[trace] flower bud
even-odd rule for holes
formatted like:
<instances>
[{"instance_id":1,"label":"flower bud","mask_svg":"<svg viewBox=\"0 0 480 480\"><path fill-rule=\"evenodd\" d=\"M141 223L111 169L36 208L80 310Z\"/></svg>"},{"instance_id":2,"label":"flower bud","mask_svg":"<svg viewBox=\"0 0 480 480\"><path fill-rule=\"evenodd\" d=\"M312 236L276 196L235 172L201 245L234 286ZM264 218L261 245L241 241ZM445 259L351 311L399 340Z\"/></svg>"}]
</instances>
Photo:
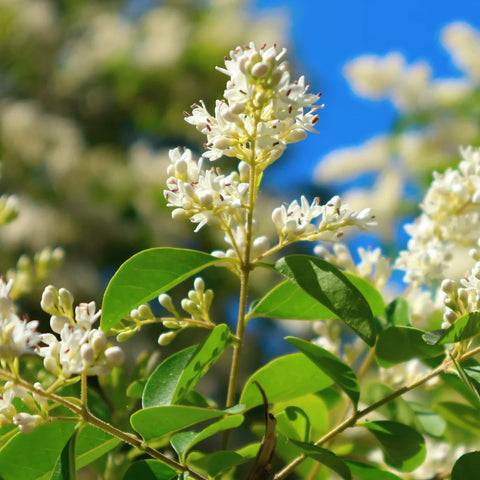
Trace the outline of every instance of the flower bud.
<instances>
[{"instance_id":1,"label":"flower bud","mask_svg":"<svg viewBox=\"0 0 480 480\"><path fill-rule=\"evenodd\" d=\"M64 288L60 288L58 292L60 304L65 312L66 313L70 315L72 314L73 310L73 306L74 298L70 291Z\"/></svg>"},{"instance_id":2,"label":"flower bud","mask_svg":"<svg viewBox=\"0 0 480 480\"><path fill-rule=\"evenodd\" d=\"M55 358L51 356L46 356L43 362L45 369L55 374L59 374L60 370L59 366Z\"/></svg>"},{"instance_id":3,"label":"flower bud","mask_svg":"<svg viewBox=\"0 0 480 480\"><path fill-rule=\"evenodd\" d=\"M169 311L173 313L177 312L176 311L171 298L168 294L163 293L159 295L158 300L161 306L162 306Z\"/></svg>"},{"instance_id":4,"label":"flower bud","mask_svg":"<svg viewBox=\"0 0 480 480\"><path fill-rule=\"evenodd\" d=\"M167 321L163 321L162 324L165 328L172 329L176 329L180 328L180 325L178 321L168 320Z\"/></svg>"},{"instance_id":5,"label":"flower bud","mask_svg":"<svg viewBox=\"0 0 480 480\"><path fill-rule=\"evenodd\" d=\"M118 346L112 346L114 347L110 347L105 350L105 356L107 360L111 365L118 366L122 364L124 360L124 353L122 349Z\"/></svg>"},{"instance_id":6,"label":"flower bud","mask_svg":"<svg viewBox=\"0 0 480 480\"><path fill-rule=\"evenodd\" d=\"M99 330L94 330L92 335L91 336L90 341L90 345L92 346L94 354L97 354L101 352L105 348L107 341L106 336L104 332Z\"/></svg>"},{"instance_id":7,"label":"flower bud","mask_svg":"<svg viewBox=\"0 0 480 480\"><path fill-rule=\"evenodd\" d=\"M128 330L121 332L116 336L116 340L119 342L124 342L128 340L132 337L133 337L137 330L135 327L134 329Z\"/></svg>"},{"instance_id":8,"label":"flower bud","mask_svg":"<svg viewBox=\"0 0 480 480\"><path fill-rule=\"evenodd\" d=\"M182 208L177 208L172 211L172 219L177 220L182 220L187 218L187 214L185 210Z\"/></svg>"},{"instance_id":9,"label":"flower bud","mask_svg":"<svg viewBox=\"0 0 480 480\"><path fill-rule=\"evenodd\" d=\"M176 335L176 332L169 331L171 332L162 333L158 338L158 344L161 346L165 346L169 345Z\"/></svg>"},{"instance_id":10,"label":"flower bud","mask_svg":"<svg viewBox=\"0 0 480 480\"><path fill-rule=\"evenodd\" d=\"M86 366L90 365L94 362L95 358L93 348L88 344L86 343L81 346L80 351L81 356L83 361Z\"/></svg>"},{"instance_id":11,"label":"flower bud","mask_svg":"<svg viewBox=\"0 0 480 480\"><path fill-rule=\"evenodd\" d=\"M57 316L55 315L51 317L50 322L50 326L52 330L56 333L60 334L63 330L64 326L70 324L71 322L69 318L63 315Z\"/></svg>"},{"instance_id":12,"label":"flower bud","mask_svg":"<svg viewBox=\"0 0 480 480\"><path fill-rule=\"evenodd\" d=\"M257 63L252 67L251 74L256 77L261 78L267 75L270 69L268 64L264 62L261 62Z\"/></svg>"},{"instance_id":13,"label":"flower bud","mask_svg":"<svg viewBox=\"0 0 480 480\"><path fill-rule=\"evenodd\" d=\"M42 297L40 304L42 309L47 313L53 315L57 313L58 292L51 284L45 288L43 292Z\"/></svg>"},{"instance_id":14,"label":"flower bud","mask_svg":"<svg viewBox=\"0 0 480 480\"><path fill-rule=\"evenodd\" d=\"M450 279L444 279L441 284L441 290L448 295L454 294L456 285L454 281Z\"/></svg>"}]
</instances>

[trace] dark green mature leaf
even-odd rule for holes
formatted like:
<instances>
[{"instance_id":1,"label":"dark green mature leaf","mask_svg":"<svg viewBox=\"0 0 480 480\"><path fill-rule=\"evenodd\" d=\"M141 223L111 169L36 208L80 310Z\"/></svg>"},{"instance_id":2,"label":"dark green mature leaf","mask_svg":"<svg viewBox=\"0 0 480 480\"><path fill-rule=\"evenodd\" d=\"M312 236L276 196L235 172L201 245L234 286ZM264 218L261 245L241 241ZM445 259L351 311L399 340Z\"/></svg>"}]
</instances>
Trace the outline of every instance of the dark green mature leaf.
<instances>
[{"instance_id":1,"label":"dark green mature leaf","mask_svg":"<svg viewBox=\"0 0 480 480\"><path fill-rule=\"evenodd\" d=\"M228 325L222 324L217 326L200 345L188 348L169 357L154 371L148 380L145 387L142 400L144 407L168 405L177 403L195 386L198 381L221 355L232 341Z\"/></svg>"},{"instance_id":2,"label":"dark green mature leaf","mask_svg":"<svg viewBox=\"0 0 480 480\"><path fill-rule=\"evenodd\" d=\"M376 337L375 320L368 302L355 285L339 270L327 262L318 258L302 255L292 255L280 259L274 267L283 275L298 285L310 295L333 312L356 332L368 345L374 346Z\"/></svg>"},{"instance_id":3,"label":"dark green mature leaf","mask_svg":"<svg viewBox=\"0 0 480 480\"><path fill-rule=\"evenodd\" d=\"M19 433L8 442L0 451L0 473L3 480L36 480L46 474L50 475L51 471L68 440L72 435L75 424L68 422L54 422L54 423L42 425L28 435Z\"/></svg>"},{"instance_id":4,"label":"dark green mature leaf","mask_svg":"<svg viewBox=\"0 0 480 480\"><path fill-rule=\"evenodd\" d=\"M138 411L131 416L131 423L133 428L147 441L154 438L158 438L170 433L176 432L183 429L206 420L217 418L229 414L236 414L243 410L242 406L232 407L226 410L211 409L189 406L160 406L147 408Z\"/></svg>"},{"instance_id":5,"label":"dark green mature leaf","mask_svg":"<svg viewBox=\"0 0 480 480\"><path fill-rule=\"evenodd\" d=\"M360 394L360 386L353 370L337 357L328 351L318 346L304 340L294 337L286 337L286 340L298 349L305 355L319 368L335 382L351 399L356 409Z\"/></svg>"},{"instance_id":6,"label":"dark green mature leaf","mask_svg":"<svg viewBox=\"0 0 480 480\"><path fill-rule=\"evenodd\" d=\"M262 404L263 402L261 395L258 388L253 382L257 380L265 392L270 403L284 401L322 390L332 385L333 381L325 374L318 369L305 355L299 353L284 356L277 358L255 372L246 383L239 402L249 408Z\"/></svg>"},{"instance_id":7,"label":"dark green mature leaf","mask_svg":"<svg viewBox=\"0 0 480 480\"><path fill-rule=\"evenodd\" d=\"M226 259L220 259L199 251L176 248L161 247L141 251L122 264L109 283L104 296L102 308L101 329L107 331L113 327L133 309L151 300L160 294L170 289L209 266L225 262Z\"/></svg>"},{"instance_id":8,"label":"dark green mature leaf","mask_svg":"<svg viewBox=\"0 0 480 480\"><path fill-rule=\"evenodd\" d=\"M385 368L407 361L413 358L426 358L438 356L445 352L442 346L430 345L425 342L423 336L425 332L421 330L405 326L392 326L380 333L377 341L376 350L376 356L378 364Z\"/></svg>"},{"instance_id":9,"label":"dark green mature leaf","mask_svg":"<svg viewBox=\"0 0 480 480\"><path fill-rule=\"evenodd\" d=\"M251 455L246 456L235 451L227 450L222 450L214 453L206 454L196 451L191 453L188 458L191 465L198 470L205 472L211 477L215 477L222 473L223 473L238 465L245 463L255 456L255 452Z\"/></svg>"},{"instance_id":10,"label":"dark green mature leaf","mask_svg":"<svg viewBox=\"0 0 480 480\"><path fill-rule=\"evenodd\" d=\"M345 463L347 464L356 480L401 480L401 478L397 476L392 473L381 470L377 467L367 464L349 460L346 460Z\"/></svg>"},{"instance_id":11,"label":"dark green mature leaf","mask_svg":"<svg viewBox=\"0 0 480 480\"><path fill-rule=\"evenodd\" d=\"M352 480L351 472L347 464L339 457L329 450L315 445L291 439L291 442L296 446L301 449L302 453L326 466L337 473L339 475L345 480Z\"/></svg>"},{"instance_id":12,"label":"dark green mature leaf","mask_svg":"<svg viewBox=\"0 0 480 480\"><path fill-rule=\"evenodd\" d=\"M85 425L78 435L76 443L76 460L77 468L81 468L89 464L114 448L120 443L119 439L91 425Z\"/></svg>"},{"instance_id":13,"label":"dark green mature leaf","mask_svg":"<svg viewBox=\"0 0 480 480\"><path fill-rule=\"evenodd\" d=\"M463 455L457 460L452 470L451 480L478 480L480 469L480 451L473 451L475 452L470 452Z\"/></svg>"},{"instance_id":14,"label":"dark green mature leaf","mask_svg":"<svg viewBox=\"0 0 480 480\"><path fill-rule=\"evenodd\" d=\"M244 417L240 415L235 415L227 416L200 431L186 432L182 432L175 435L171 438L172 445L182 461L184 461L188 452L198 443L216 434L216 433L238 427L243 423Z\"/></svg>"},{"instance_id":15,"label":"dark green mature leaf","mask_svg":"<svg viewBox=\"0 0 480 480\"><path fill-rule=\"evenodd\" d=\"M467 372L461 364L457 362L457 360L450 354L451 361L452 360L455 367L461 380L467 388L471 391L475 398L477 405L480 405L480 387L478 381L470 377Z\"/></svg>"},{"instance_id":16,"label":"dark green mature leaf","mask_svg":"<svg viewBox=\"0 0 480 480\"><path fill-rule=\"evenodd\" d=\"M286 280L275 287L269 292L257 303L249 314L249 318L258 317L263 317L283 319L312 320L338 318L338 315L319 302L300 287L291 281ZM370 283L363 279L350 274L346 272L342 272L359 291L363 294L371 308L373 315L377 316L382 314L385 308L382 296Z\"/></svg>"},{"instance_id":17,"label":"dark green mature leaf","mask_svg":"<svg viewBox=\"0 0 480 480\"><path fill-rule=\"evenodd\" d=\"M177 477L177 472L167 465L157 460L142 460L132 464L124 475L123 480L171 480Z\"/></svg>"},{"instance_id":18,"label":"dark green mature leaf","mask_svg":"<svg viewBox=\"0 0 480 480\"><path fill-rule=\"evenodd\" d=\"M465 315L457 319L454 324L447 329L441 329L425 333L424 338L427 343L431 345L444 345L450 343L454 343L466 340L479 334L480 332L480 312L474 312Z\"/></svg>"},{"instance_id":19,"label":"dark green mature leaf","mask_svg":"<svg viewBox=\"0 0 480 480\"><path fill-rule=\"evenodd\" d=\"M56 462L49 480L76 480L75 446L76 442L77 434L78 430L75 430L73 434L69 439L62 450L60 455Z\"/></svg>"},{"instance_id":20,"label":"dark green mature leaf","mask_svg":"<svg viewBox=\"0 0 480 480\"><path fill-rule=\"evenodd\" d=\"M386 463L392 466L402 472L409 472L419 467L425 459L426 455L425 441L421 434L412 428L397 422L387 421L372 421L363 423L358 425L367 428L377 439L381 445Z\"/></svg>"},{"instance_id":21,"label":"dark green mature leaf","mask_svg":"<svg viewBox=\"0 0 480 480\"><path fill-rule=\"evenodd\" d=\"M461 395L473 406L478 409L480 409L480 404L477 397L465 384L460 378L457 374L451 373L446 373L441 375L442 380L451 387L457 392Z\"/></svg>"}]
</instances>

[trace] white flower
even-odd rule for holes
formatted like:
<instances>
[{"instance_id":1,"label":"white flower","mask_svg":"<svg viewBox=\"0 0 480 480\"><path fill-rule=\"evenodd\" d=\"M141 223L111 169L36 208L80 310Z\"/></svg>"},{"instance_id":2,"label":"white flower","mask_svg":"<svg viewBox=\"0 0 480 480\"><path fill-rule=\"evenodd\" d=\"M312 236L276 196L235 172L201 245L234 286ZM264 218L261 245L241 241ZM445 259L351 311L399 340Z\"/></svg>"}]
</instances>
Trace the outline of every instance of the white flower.
<instances>
[{"instance_id":1,"label":"white flower","mask_svg":"<svg viewBox=\"0 0 480 480\"><path fill-rule=\"evenodd\" d=\"M0 358L8 359L12 359L27 353L33 353L33 348L40 342L40 335L36 330L38 326L38 321L32 321L28 322L19 318L15 312L14 304L8 296L13 284L12 280L7 283L4 279L0 279Z\"/></svg>"}]
</instances>

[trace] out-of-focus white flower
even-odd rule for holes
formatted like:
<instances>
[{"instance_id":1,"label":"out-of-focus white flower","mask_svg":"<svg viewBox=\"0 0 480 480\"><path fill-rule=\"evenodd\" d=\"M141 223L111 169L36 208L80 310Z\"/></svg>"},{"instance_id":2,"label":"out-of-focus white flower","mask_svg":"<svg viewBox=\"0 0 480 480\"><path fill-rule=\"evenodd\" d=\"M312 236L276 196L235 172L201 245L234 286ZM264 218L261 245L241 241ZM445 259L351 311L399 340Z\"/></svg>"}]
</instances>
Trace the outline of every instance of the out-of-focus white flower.
<instances>
[{"instance_id":1,"label":"out-of-focus white flower","mask_svg":"<svg viewBox=\"0 0 480 480\"><path fill-rule=\"evenodd\" d=\"M19 318L15 312L15 308L13 303L9 296L13 283L11 280L7 283L4 279L0 279L0 358L4 359L11 360L27 353L33 353L33 349L40 341L40 335L36 330L38 326L38 321L32 321L28 322Z\"/></svg>"},{"instance_id":2,"label":"out-of-focus white flower","mask_svg":"<svg viewBox=\"0 0 480 480\"><path fill-rule=\"evenodd\" d=\"M477 81L480 80L480 33L467 23L461 22L455 22L444 28L441 35L442 42L453 58L456 64L472 78Z\"/></svg>"},{"instance_id":3,"label":"out-of-focus white flower","mask_svg":"<svg viewBox=\"0 0 480 480\"><path fill-rule=\"evenodd\" d=\"M331 181L338 181L368 171L377 171L383 169L388 162L391 152L390 140L385 136L376 136L359 146L339 149L334 151L323 157L315 169L314 176L315 180L321 183Z\"/></svg>"}]
</instances>

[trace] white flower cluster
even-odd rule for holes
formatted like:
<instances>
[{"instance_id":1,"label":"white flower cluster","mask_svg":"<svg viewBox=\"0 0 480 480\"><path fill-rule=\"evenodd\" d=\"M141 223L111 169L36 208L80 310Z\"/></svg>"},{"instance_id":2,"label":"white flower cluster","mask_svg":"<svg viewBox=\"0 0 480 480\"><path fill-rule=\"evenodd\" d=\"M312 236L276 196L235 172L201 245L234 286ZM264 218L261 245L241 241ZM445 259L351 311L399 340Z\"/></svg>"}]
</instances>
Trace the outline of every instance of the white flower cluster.
<instances>
[{"instance_id":1,"label":"white flower cluster","mask_svg":"<svg viewBox=\"0 0 480 480\"><path fill-rule=\"evenodd\" d=\"M16 385L12 381L8 381L0 388L0 428L7 425L16 425L22 433L28 433L33 432L34 428L45 422L45 419L42 413L47 413L48 402L43 396L36 393L32 393L22 386ZM16 398L20 399L22 402L32 413L18 411L14 401ZM33 385L37 390L42 390L41 384L37 382Z\"/></svg>"},{"instance_id":2,"label":"white flower cluster","mask_svg":"<svg viewBox=\"0 0 480 480\"><path fill-rule=\"evenodd\" d=\"M463 158L456 170L448 169L442 174L434 173L434 179L421 206L423 212L414 224L407 225L406 229L411 237L408 244L408 250L400 252L395 267L405 271L405 282L429 285L446 277L445 271L451 260L455 245L472 248L476 246L476 242L480 235L480 150L469 147L461 150Z\"/></svg>"},{"instance_id":3,"label":"white flower cluster","mask_svg":"<svg viewBox=\"0 0 480 480\"><path fill-rule=\"evenodd\" d=\"M284 58L287 50L274 46L257 48L253 42L246 47L238 47L230 53L231 60L225 59L225 68L218 69L230 77L224 95L224 100L217 100L214 116L210 114L203 103L193 106L192 115L186 117L186 121L194 126L207 137L205 157L213 161L223 156L235 157L248 163L254 162L264 168L280 157L288 144L305 139L306 131L313 131L318 118L315 111L322 106L311 107L318 101L319 96L307 93L309 88L303 76L292 82L288 65ZM304 114L305 107L310 109Z\"/></svg>"},{"instance_id":4,"label":"white flower cluster","mask_svg":"<svg viewBox=\"0 0 480 480\"><path fill-rule=\"evenodd\" d=\"M238 223L244 223L244 208L247 202L249 184L241 181L248 177L248 165L240 163L237 171L233 172L226 176L212 170L203 170L203 159L195 160L190 150L186 149L182 152L179 148L170 150L169 155L171 162L167 170L168 175L167 184L168 190L163 191L169 207L175 207L171 216L176 219L187 218L198 225L194 231L200 230L206 224L222 229L222 223L229 226L232 217Z\"/></svg>"},{"instance_id":5,"label":"white flower cluster","mask_svg":"<svg viewBox=\"0 0 480 480\"><path fill-rule=\"evenodd\" d=\"M294 200L287 208L283 205L274 209L272 213L272 219L275 225L281 243L291 242L299 240L315 240L334 241L342 236L346 227L355 227L365 230L376 224L369 208L363 210L359 212L349 210L348 205L343 205L340 199L337 195L324 205L320 205L317 197L310 205L303 195L300 201ZM315 226L311 221L320 217L319 223Z\"/></svg>"},{"instance_id":6,"label":"white flower cluster","mask_svg":"<svg viewBox=\"0 0 480 480\"><path fill-rule=\"evenodd\" d=\"M36 330L38 326L38 321L31 321L21 320L15 312L15 308L13 303L9 296L13 283L12 279L7 283L4 279L0 279L0 359L12 360L22 355L29 353L33 353L33 350L40 341L41 337Z\"/></svg>"},{"instance_id":7,"label":"white flower cluster","mask_svg":"<svg viewBox=\"0 0 480 480\"><path fill-rule=\"evenodd\" d=\"M57 291L53 286L48 286L43 293L41 304L43 310L51 315L50 324L52 331L60 335L60 339L51 333L41 335L41 342L48 346L39 348L38 352L44 359L45 368L60 377L66 378L84 373L88 375L104 375L109 373L113 367L120 365L123 361L124 357L123 351L117 346L108 347L106 335L101 331L91 327L99 318L101 311L96 312L95 302L81 303L73 310L73 297L69 291L62 288Z\"/></svg>"}]
</instances>

